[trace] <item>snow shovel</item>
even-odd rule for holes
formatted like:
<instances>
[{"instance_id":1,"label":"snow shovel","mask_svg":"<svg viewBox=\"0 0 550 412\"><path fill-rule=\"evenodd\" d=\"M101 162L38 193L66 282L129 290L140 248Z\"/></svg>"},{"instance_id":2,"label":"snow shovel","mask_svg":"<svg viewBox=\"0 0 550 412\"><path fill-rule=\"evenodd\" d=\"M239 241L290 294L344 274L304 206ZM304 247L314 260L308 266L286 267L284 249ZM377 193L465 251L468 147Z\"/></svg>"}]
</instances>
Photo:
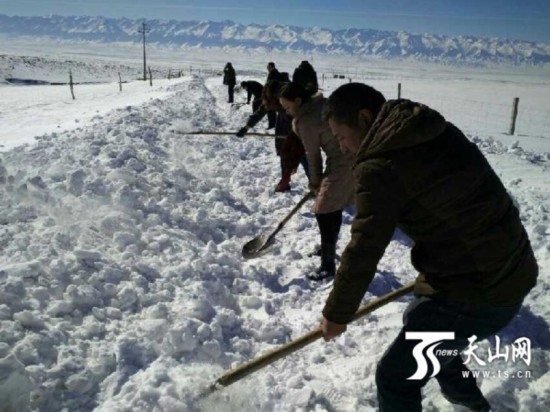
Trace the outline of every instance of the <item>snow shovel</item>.
<instances>
[{"instance_id":1,"label":"snow shovel","mask_svg":"<svg viewBox=\"0 0 550 412\"><path fill-rule=\"evenodd\" d=\"M267 236L264 233L258 236L248 242L243 246L242 255L245 259L252 259L260 256L275 242L275 236L298 210L302 207L305 202L314 196L314 192L308 192L284 218L273 232Z\"/></svg>"},{"instance_id":2,"label":"snow shovel","mask_svg":"<svg viewBox=\"0 0 550 412\"><path fill-rule=\"evenodd\" d=\"M220 377L201 394L199 398L203 398L220 388L228 386L286 356L291 354L315 341L323 336L321 326L314 330L278 348L264 354L240 366L230 370ZM358 310L352 320L353 321L357 320L363 317L381 307L411 292L414 287L414 281L408 284L387 294L372 300Z\"/></svg>"}]
</instances>

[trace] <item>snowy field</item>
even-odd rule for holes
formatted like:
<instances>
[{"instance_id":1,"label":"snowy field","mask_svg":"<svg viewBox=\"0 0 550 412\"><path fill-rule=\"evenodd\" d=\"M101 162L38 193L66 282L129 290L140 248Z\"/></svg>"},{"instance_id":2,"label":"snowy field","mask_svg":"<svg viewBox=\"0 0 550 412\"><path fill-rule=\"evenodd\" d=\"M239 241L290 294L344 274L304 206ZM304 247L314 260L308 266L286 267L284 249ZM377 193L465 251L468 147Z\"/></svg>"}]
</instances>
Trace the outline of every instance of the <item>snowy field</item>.
<instances>
[{"instance_id":1,"label":"snowy field","mask_svg":"<svg viewBox=\"0 0 550 412\"><path fill-rule=\"evenodd\" d=\"M197 395L229 369L315 329L332 282L312 283L303 275L317 266L317 258L307 257L319 242L315 219L307 205L284 227L270 253L248 262L241 257L242 245L257 235L270 232L307 191L307 181L301 170L293 177L291 193L273 194L278 178L278 162L271 137L198 136L185 133L200 130L238 131L250 113L250 105L230 106L220 77L191 74L179 79L126 83L120 93L116 82L76 87L74 102L67 86L0 86L0 328L0 405L27 405L34 411L373 411L377 409L374 373L377 361L400 328L402 312L412 297L401 298L350 326L346 333L331 343L318 342L200 401ZM519 317L499 335L503 346L527 336L532 342L530 365L498 359L477 369L489 373L480 385L496 411L544 412L550 410L550 304L547 299L550 286L550 86L539 72L423 66L394 67L391 63L374 62L364 71L356 62L314 59L327 72L322 87L326 95L349 79L334 79L330 74L334 67L348 66L347 74L356 80L362 75L389 98L396 98L398 81L402 83L402 96L429 104L466 131L485 154L516 201L541 269L538 285L527 298ZM410 243L397 233L382 260L364 303L413 280L416 274L409 261ZM304 56L255 56L247 67L243 55L235 68L263 71L265 61L273 60L288 71ZM434 379L424 388L425 411L461 411L444 400ZM516 137L507 135L513 96L521 98ZM346 246L352 216L346 213L338 253ZM59 75L48 66L32 73L45 79ZM479 356L486 359L495 342L480 342ZM223 67L227 55L212 56L209 65ZM174 55L162 57L164 67L176 67ZM255 130L263 132L268 123L262 120ZM247 96L239 91L235 101L244 102ZM99 50L87 56L88 61L100 54Z\"/></svg>"}]
</instances>

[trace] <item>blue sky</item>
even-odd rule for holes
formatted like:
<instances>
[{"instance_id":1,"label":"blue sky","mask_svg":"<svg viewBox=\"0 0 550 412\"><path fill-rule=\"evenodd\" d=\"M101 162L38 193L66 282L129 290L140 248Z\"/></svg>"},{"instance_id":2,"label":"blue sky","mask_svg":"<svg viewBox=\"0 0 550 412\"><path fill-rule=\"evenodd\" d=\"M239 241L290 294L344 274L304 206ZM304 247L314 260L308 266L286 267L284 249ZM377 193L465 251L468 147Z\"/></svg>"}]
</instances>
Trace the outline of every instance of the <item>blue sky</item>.
<instances>
[{"instance_id":1,"label":"blue sky","mask_svg":"<svg viewBox=\"0 0 550 412\"><path fill-rule=\"evenodd\" d=\"M0 0L0 14L23 16L36 16L52 14L65 15L89 15L94 16L186 20L232 20L239 23L280 24L308 27L315 26L333 29L356 28L369 28L396 31L401 30L413 33L431 33L455 36L460 34L487 37L498 37L545 42L550 43L550 0L352 0L315 0L311 1L285 0L274 0L267 2L256 0L62 0Z\"/></svg>"}]
</instances>

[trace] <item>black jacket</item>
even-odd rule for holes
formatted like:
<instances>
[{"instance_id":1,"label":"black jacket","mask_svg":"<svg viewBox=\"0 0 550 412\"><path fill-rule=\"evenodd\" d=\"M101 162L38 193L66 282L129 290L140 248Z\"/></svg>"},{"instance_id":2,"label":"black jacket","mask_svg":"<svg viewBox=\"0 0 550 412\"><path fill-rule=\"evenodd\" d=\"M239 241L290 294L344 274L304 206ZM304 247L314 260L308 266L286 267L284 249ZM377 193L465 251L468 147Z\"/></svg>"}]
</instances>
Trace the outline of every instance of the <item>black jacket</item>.
<instances>
[{"instance_id":1,"label":"black jacket","mask_svg":"<svg viewBox=\"0 0 550 412\"><path fill-rule=\"evenodd\" d=\"M261 99L263 89L263 85L260 83L256 81L245 81L246 86L247 94L247 103L250 103L252 96L254 97L254 100L259 99Z\"/></svg>"},{"instance_id":2,"label":"black jacket","mask_svg":"<svg viewBox=\"0 0 550 412\"><path fill-rule=\"evenodd\" d=\"M290 81L289 76L287 72L280 72L276 69L274 69L268 74L266 82L270 81L275 80L283 82L288 82Z\"/></svg>"},{"instance_id":3,"label":"black jacket","mask_svg":"<svg viewBox=\"0 0 550 412\"><path fill-rule=\"evenodd\" d=\"M227 64L224 69L224 73L223 84L226 85L231 86L235 86L236 82L236 73L232 65L228 64Z\"/></svg>"},{"instance_id":4,"label":"black jacket","mask_svg":"<svg viewBox=\"0 0 550 412\"><path fill-rule=\"evenodd\" d=\"M436 296L456 302L505 306L520 303L536 282L538 268L530 243L516 208L502 183L476 145L468 140L461 131L435 111L423 105L406 100L394 100L386 103L361 145L355 164L357 214L352 224L352 237L343 254L333 287L322 314L329 320L338 323L348 323L356 311L374 275L379 262L397 226L415 242L410 257L415 268L437 292Z\"/></svg>"}]
</instances>

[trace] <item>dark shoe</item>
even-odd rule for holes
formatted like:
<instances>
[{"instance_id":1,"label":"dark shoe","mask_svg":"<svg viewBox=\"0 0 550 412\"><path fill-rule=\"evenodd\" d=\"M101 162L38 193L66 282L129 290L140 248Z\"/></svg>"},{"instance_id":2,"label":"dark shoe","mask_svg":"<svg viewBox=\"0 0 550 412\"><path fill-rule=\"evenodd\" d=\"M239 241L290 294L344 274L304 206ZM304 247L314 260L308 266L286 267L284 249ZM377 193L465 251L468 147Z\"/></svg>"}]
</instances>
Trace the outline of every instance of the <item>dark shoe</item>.
<instances>
[{"instance_id":1,"label":"dark shoe","mask_svg":"<svg viewBox=\"0 0 550 412\"><path fill-rule=\"evenodd\" d=\"M291 190L290 184L286 186L277 186L275 190L275 192L286 192Z\"/></svg>"},{"instance_id":2,"label":"dark shoe","mask_svg":"<svg viewBox=\"0 0 550 412\"><path fill-rule=\"evenodd\" d=\"M321 244L321 266L313 273L306 275L311 280L320 280L331 277L334 277L336 272L335 255L336 244Z\"/></svg>"},{"instance_id":3,"label":"dark shoe","mask_svg":"<svg viewBox=\"0 0 550 412\"><path fill-rule=\"evenodd\" d=\"M268 125L267 130L273 129L275 126L276 125Z\"/></svg>"},{"instance_id":4,"label":"dark shoe","mask_svg":"<svg viewBox=\"0 0 550 412\"><path fill-rule=\"evenodd\" d=\"M490 404L486 401L485 400L484 404L478 407L470 408L470 412L490 412L491 410Z\"/></svg>"},{"instance_id":5,"label":"dark shoe","mask_svg":"<svg viewBox=\"0 0 550 412\"><path fill-rule=\"evenodd\" d=\"M285 179L281 179L278 183L275 189L275 192L283 192L290 191L291 189L289 181Z\"/></svg>"},{"instance_id":6,"label":"dark shoe","mask_svg":"<svg viewBox=\"0 0 550 412\"><path fill-rule=\"evenodd\" d=\"M474 406L470 405L465 405L454 401L448 396L443 392L442 393L443 397L448 401L456 405L460 405L465 407L468 408L469 412L489 412L491 411L491 407L487 400L484 397L483 399L480 403Z\"/></svg>"}]
</instances>

